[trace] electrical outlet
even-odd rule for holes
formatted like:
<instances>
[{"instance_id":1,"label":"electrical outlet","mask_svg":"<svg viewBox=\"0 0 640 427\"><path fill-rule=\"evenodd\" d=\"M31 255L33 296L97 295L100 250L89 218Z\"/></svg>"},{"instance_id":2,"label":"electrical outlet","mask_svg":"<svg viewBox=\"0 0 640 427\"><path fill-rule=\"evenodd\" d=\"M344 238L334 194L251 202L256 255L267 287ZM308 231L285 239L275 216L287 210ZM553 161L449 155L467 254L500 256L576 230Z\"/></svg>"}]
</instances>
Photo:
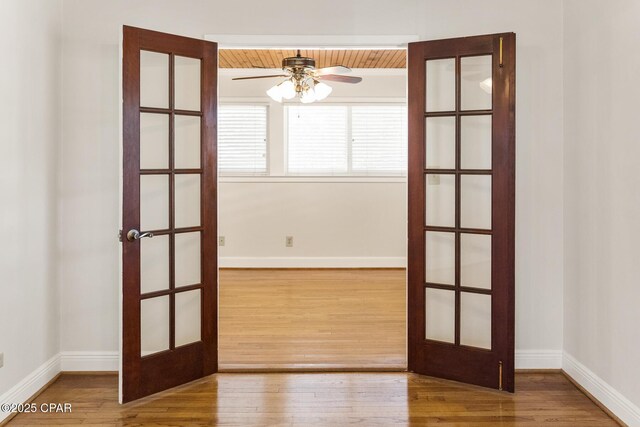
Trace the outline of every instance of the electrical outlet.
<instances>
[{"instance_id":1,"label":"electrical outlet","mask_svg":"<svg viewBox=\"0 0 640 427\"><path fill-rule=\"evenodd\" d=\"M219 246L225 246L225 236L219 236Z\"/></svg>"},{"instance_id":2,"label":"electrical outlet","mask_svg":"<svg viewBox=\"0 0 640 427\"><path fill-rule=\"evenodd\" d=\"M293 247L293 236L286 236L286 247Z\"/></svg>"},{"instance_id":3,"label":"electrical outlet","mask_svg":"<svg viewBox=\"0 0 640 427\"><path fill-rule=\"evenodd\" d=\"M4 353L0 353L0 368L2 368L4 363Z\"/></svg>"}]
</instances>

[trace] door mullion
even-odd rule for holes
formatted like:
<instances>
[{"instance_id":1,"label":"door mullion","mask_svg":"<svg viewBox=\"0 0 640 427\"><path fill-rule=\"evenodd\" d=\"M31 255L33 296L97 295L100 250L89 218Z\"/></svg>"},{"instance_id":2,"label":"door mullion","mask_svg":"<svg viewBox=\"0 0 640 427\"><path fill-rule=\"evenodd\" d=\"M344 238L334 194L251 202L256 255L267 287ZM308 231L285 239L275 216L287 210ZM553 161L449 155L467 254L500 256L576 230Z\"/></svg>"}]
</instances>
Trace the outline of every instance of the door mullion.
<instances>
[{"instance_id":1,"label":"door mullion","mask_svg":"<svg viewBox=\"0 0 640 427\"><path fill-rule=\"evenodd\" d=\"M461 92L460 88L461 84L461 61L460 56L456 56L455 61L455 106L456 110L455 129L455 228L459 230L461 226L460 220L461 214L460 204L461 198L460 191L461 173L461 141L460 137L461 119L460 115L461 105ZM455 272L455 345L460 345L460 323L461 315L460 311L461 305L460 280L460 231L456 231L455 236L454 266Z\"/></svg>"},{"instance_id":2,"label":"door mullion","mask_svg":"<svg viewBox=\"0 0 640 427\"><path fill-rule=\"evenodd\" d=\"M170 249L170 280L169 287L172 292L175 288L175 160L174 151L175 139L175 56L172 52L169 56L169 122L169 167L170 171L169 206ZM175 293L171 292L169 296L169 347L171 351L175 348Z\"/></svg>"}]
</instances>

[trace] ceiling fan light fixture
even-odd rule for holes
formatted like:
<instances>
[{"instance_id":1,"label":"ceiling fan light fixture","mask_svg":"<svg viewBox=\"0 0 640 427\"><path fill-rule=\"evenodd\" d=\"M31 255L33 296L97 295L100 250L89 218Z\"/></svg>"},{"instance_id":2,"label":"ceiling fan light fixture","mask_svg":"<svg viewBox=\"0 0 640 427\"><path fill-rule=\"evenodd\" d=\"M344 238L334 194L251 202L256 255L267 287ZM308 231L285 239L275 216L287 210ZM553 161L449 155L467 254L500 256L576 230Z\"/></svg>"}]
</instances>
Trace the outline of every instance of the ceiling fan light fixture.
<instances>
[{"instance_id":1,"label":"ceiling fan light fixture","mask_svg":"<svg viewBox=\"0 0 640 427\"><path fill-rule=\"evenodd\" d=\"M314 88L315 94L315 100L319 101L325 99L332 91L332 87L322 82L318 82L320 83L315 84Z\"/></svg>"},{"instance_id":2,"label":"ceiling fan light fixture","mask_svg":"<svg viewBox=\"0 0 640 427\"><path fill-rule=\"evenodd\" d=\"M282 103L284 99L288 100L298 97L302 103L310 103L327 98L332 92L332 87L320 81L321 80L355 84L362 81L362 77L347 76L341 75L352 70L344 65L337 65L316 69L316 61L312 58L303 57L298 49L296 56L284 58L282 62L283 74L242 77L235 77L231 80L242 80L285 77L286 80L266 91L267 95L276 102Z\"/></svg>"},{"instance_id":3,"label":"ceiling fan light fixture","mask_svg":"<svg viewBox=\"0 0 640 427\"><path fill-rule=\"evenodd\" d=\"M281 102L283 97L282 92L280 85L276 85L267 90L266 94L273 100L280 103Z\"/></svg>"}]
</instances>

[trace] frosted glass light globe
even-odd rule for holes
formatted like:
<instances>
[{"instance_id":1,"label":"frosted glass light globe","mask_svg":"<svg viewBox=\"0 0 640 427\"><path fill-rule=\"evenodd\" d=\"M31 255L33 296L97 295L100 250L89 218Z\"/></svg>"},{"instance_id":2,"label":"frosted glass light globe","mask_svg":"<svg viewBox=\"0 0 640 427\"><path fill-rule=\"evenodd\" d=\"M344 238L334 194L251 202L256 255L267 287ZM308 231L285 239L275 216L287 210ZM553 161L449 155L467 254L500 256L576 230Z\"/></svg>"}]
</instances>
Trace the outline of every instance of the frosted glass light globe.
<instances>
[{"instance_id":1,"label":"frosted glass light globe","mask_svg":"<svg viewBox=\"0 0 640 427\"><path fill-rule=\"evenodd\" d=\"M309 88L309 89L303 92L300 99L302 103L311 103L315 101L316 101L316 97L315 92L313 88Z\"/></svg>"},{"instance_id":2,"label":"frosted glass light globe","mask_svg":"<svg viewBox=\"0 0 640 427\"><path fill-rule=\"evenodd\" d=\"M320 82L314 86L316 100L322 100L326 98L332 91L332 87L324 83Z\"/></svg>"},{"instance_id":3,"label":"frosted glass light globe","mask_svg":"<svg viewBox=\"0 0 640 427\"><path fill-rule=\"evenodd\" d=\"M281 88L277 85L270 88L270 89L266 91L267 95L272 99L277 102L282 102L282 93Z\"/></svg>"},{"instance_id":4,"label":"frosted glass light globe","mask_svg":"<svg viewBox=\"0 0 640 427\"><path fill-rule=\"evenodd\" d=\"M285 81L279 85L282 98L287 99L291 99L295 97L296 95L295 86L291 80L287 80Z\"/></svg>"}]
</instances>

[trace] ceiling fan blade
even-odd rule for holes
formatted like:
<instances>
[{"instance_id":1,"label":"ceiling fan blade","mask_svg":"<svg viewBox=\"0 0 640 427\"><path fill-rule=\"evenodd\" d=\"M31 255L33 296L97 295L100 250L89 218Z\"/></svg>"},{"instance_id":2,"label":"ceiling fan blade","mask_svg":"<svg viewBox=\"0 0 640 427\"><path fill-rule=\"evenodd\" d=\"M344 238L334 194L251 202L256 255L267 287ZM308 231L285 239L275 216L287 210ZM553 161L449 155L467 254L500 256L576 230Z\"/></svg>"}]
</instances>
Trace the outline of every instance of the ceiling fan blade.
<instances>
[{"instance_id":1,"label":"ceiling fan blade","mask_svg":"<svg viewBox=\"0 0 640 427\"><path fill-rule=\"evenodd\" d=\"M354 84L362 81L362 77L345 76L341 75L329 74L327 75L322 75L317 77L321 80L332 81L338 82L349 83L350 83Z\"/></svg>"},{"instance_id":2,"label":"ceiling fan blade","mask_svg":"<svg viewBox=\"0 0 640 427\"><path fill-rule=\"evenodd\" d=\"M288 76L284 74L280 74L278 75L272 75L256 76L240 77L232 78L232 80L243 80L254 79L271 78L284 77L288 77Z\"/></svg>"},{"instance_id":3,"label":"ceiling fan blade","mask_svg":"<svg viewBox=\"0 0 640 427\"><path fill-rule=\"evenodd\" d=\"M323 68L316 70L316 75L323 75L341 73L347 73L351 72L351 68L341 65L334 65L336 66L332 66Z\"/></svg>"}]
</instances>

